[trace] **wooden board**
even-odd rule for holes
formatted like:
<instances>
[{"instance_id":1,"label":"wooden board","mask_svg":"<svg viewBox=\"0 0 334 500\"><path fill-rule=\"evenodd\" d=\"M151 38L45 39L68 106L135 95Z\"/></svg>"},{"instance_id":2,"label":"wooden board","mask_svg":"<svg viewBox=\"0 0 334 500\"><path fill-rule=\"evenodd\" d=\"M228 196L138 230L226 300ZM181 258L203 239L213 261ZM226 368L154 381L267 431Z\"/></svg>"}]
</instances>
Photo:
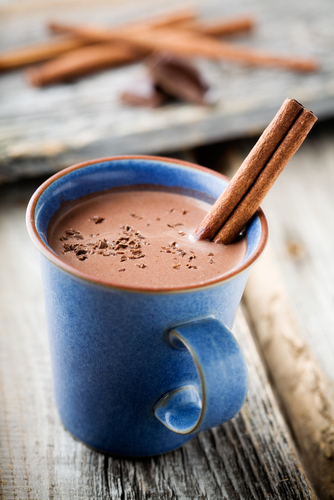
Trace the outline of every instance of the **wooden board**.
<instances>
[{"instance_id":1,"label":"wooden board","mask_svg":"<svg viewBox=\"0 0 334 500\"><path fill-rule=\"evenodd\" d=\"M229 138L257 133L267 125L287 95L296 98L322 118L334 113L334 54L331 49L334 39L333 21L334 15L334 3L330 0L282 0L274 4L263 0L227 0L223 3L215 0L194 0L192 4L203 18L210 19L244 13L253 15L258 25L252 35L235 38L235 42L281 54L318 57L322 69L316 74L299 74L278 69L250 68L224 61L197 60L196 64L203 70L217 97L217 104L212 108L176 103L154 110L130 108L120 103L118 97L125 86L139 78L144 69L138 64L104 72L68 85L58 85L42 90L27 86L22 70L0 76L0 182L33 175L52 172L76 162L92 158L122 154L147 154L166 152ZM164 0L123 0L71 1L57 0L46 2L20 1L4 2L0 10L0 43L2 48L17 46L48 38L44 23L51 19L79 22L93 22L113 25L167 11ZM182 6L177 0L170 0L168 9Z\"/></svg>"},{"instance_id":2,"label":"wooden board","mask_svg":"<svg viewBox=\"0 0 334 500\"><path fill-rule=\"evenodd\" d=\"M301 500L315 498L296 455L293 442L279 410L244 316L239 310L234 330L247 358L249 370L249 394L241 413L230 422L213 430L201 433L181 449L163 456L139 460L128 460L109 457L91 450L71 436L60 423L53 399L47 337L37 251L29 240L25 227L24 218L26 203L36 185L30 181L21 184L2 187L0 191L0 340L0 497L7 500L82 499L149 499L153 500L174 499L186 500L195 499L258 500L295 498Z\"/></svg>"}]
</instances>

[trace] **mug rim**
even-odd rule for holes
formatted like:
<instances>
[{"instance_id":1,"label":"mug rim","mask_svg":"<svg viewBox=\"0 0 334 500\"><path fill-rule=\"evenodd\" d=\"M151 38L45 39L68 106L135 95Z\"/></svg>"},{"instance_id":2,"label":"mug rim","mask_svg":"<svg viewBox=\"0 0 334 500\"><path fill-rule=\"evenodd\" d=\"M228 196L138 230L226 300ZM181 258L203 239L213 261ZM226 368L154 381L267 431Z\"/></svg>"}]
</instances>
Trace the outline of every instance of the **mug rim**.
<instances>
[{"instance_id":1,"label":"mug rim","mask_svg":"<svg viewBox=\"0 0 334 500\"><path fill-rule=\"evenodd\" d=\"M36 206L41 196L50 185L60 178L76 170L95 164L120 160L148 160L159 161L163 163L172 163L194 169L199 170L229 182L230 180L227 176L203 166L198 165L182 160L150 155L119 155L91 160L73 165L63 169L50 177L38 187L32 196L27 207L26 217L26 221L28 232L34 244L43 255L56 266L82 280L98 285L116 290L132 292L161 294L166 293L179 293L210 288L229 281L245 271L254 263L264 250L268 239L268 223L264 213L260 206L255 214L260 218L261 228L261 235L257 247L247 260L240 265L228 272L217 277L208 280L201 284L179 286L175 288L171 286L163 288L155 287L141 286L121 285L113 283L109 280L100 278L81 271L73 267L65 262L52 252L44 242L38 232L35 222L35 212Z\"/></svg>"}]
</instances>

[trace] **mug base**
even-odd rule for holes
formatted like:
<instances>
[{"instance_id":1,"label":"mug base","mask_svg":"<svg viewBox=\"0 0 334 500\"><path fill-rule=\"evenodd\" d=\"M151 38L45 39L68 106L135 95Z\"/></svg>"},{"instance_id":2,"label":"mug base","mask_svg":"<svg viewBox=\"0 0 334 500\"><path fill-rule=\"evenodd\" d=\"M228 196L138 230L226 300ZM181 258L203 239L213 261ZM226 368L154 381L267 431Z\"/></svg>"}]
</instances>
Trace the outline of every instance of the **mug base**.
<instances>
[{"instance_id":1,"label":"mug base","mask_svg":"<svg viewBox=\"0 0 334 500\"><path fill-rule=\"evenodd\" d=\"M182 447L185 444L195 437L195 434L187 436L182 436L183 440L181 444L170 446L172 447L166 447L162 450L151 453L149 452L141 451L129 453L118 450L114 450L107 448L97 447L93 445L88 443L84 440L80 438L71 431L62 423L64 429L77 441L83 444L93 451L112 457L117 458L137 459L141 459L159 456L175 451Z\"/></svg>"}]
</instances>

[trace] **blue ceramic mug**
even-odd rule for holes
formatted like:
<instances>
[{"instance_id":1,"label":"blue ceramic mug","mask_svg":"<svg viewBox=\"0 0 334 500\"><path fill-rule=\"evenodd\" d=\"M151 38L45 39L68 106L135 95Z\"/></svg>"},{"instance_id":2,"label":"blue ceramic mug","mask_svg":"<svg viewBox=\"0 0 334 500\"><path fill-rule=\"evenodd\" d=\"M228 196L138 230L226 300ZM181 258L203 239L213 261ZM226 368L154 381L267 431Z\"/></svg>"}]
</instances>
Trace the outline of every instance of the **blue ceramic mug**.
<instances>
[{"instance_id":1,"label":"blue ceramic mug","mask_svg":"<svg viewBox=\"0 0 334 500\"><path fill-rule=\"evenodd\" d=\"M72 434L90 446L103 452L128 456L146 456L164 453L179 447L200 431L226 422L239 411L245 399L247 388L247 373L245 361L239 346L230 330L241 298L250 267L263 251L268 233L266 220L260 208L247 230L247 253L242 263L222 277L213 279L202 285L160 290L142 287L120 286L85 274L60 260L48 245L47 232L50 219L64 201L73 200L85 195L119 186L146 184L180 188L201 197L217 199L229 181L218 173L181 161L156 157L128 156L97 160L74 166L59 172L44 183L32 197L27 210L27 224L30 235L41 253L42 272L56 402L63 423Z\"/></svg>"}]
</instances>

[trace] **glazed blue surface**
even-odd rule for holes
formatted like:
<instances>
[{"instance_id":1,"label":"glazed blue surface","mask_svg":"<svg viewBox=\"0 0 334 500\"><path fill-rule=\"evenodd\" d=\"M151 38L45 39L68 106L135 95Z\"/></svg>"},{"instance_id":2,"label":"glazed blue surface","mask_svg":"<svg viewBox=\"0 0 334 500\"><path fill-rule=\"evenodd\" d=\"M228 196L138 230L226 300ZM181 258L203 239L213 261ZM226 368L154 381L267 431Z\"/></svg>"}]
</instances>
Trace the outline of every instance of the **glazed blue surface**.
<instances>
[{"instance_id":1,"label":"glazed blue surface","mask_svg":"<svg viewBox=\"0 0 334 500\"><path fill-rule=\"evenodd\" d=\"M155 455L175 449L192 437L192 432L220 424L236 415L243 403L247 388L247 374L244 360L238 345L230 332L246 281L248 270L213 286L184 291L164 292L160 293L132 291L100 285L80 278L56 265L42 254L41 260L56 402L63 423L76 437L98 450L118 455L133 456ZM224 181L209 173L176 164L134 159L101 163L78 169L58 179L45 190L36 205L35 216L37 230L46 243L47 228L51 217L63 201L115 186L150 183L169 186L180 186L217 198L226 185ZM247 258L257 248L261 234L261 223L256 217L248 230Z\"/></svg>"}]
</instances>

